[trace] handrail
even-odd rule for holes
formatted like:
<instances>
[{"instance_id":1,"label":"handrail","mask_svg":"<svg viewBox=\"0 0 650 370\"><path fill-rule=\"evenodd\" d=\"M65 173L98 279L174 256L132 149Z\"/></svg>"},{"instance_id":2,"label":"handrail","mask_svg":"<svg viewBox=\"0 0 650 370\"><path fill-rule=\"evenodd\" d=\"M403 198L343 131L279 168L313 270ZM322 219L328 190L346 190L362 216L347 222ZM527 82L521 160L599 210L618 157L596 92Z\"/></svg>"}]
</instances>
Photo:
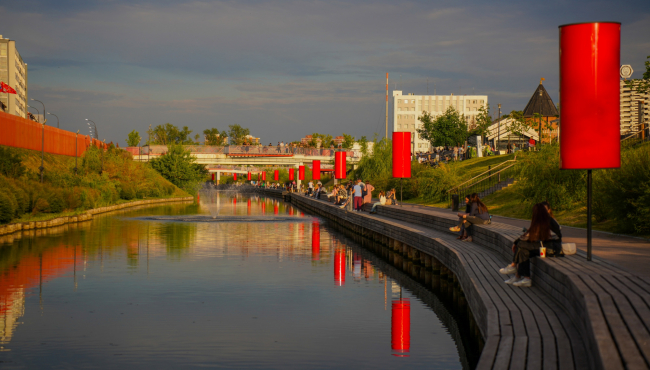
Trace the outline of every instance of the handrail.
<instances>
[{"instance_id":1,"label":"handrail","mask_svg":"<svg viewBox=\"0 0 650 370\"><path fill-rule=\"evenodd\" d=\"M514 163L510 165L486 177L482 179L481 180L469 185L468 187L471 186L473 186L482 182L486 180L491 178L493 176L497 175L501 173L507 169L512 167L516 165Z\"/></svg>"},{"instance_id":2,"label":"handrail","mask_svg":"<svg viewBox=\"0 0 650 370\"><path fill-rule=\"evenodd\" d=\"M511 162L515 162L516 160L516 154L513 160L508 160L500 163L493 168L489 169L482 173L448 190L447 193L451 192L452 190L456 189L469 182L489 172L495 171L498 167L506 163ZM491 176L489 176L485 178L489 178Z\"/></svg>"},{"instance_id":3,"label":"handrail","mask_svg":"<svg viewBox=\"0 0 650 370\"><path fill-rule=\"evenodd\" d=\"M625 138L621 140L621 143L642 133L645 131L645 127L643 127L643 128L635 133L631 134ZM643 123L639 123L634 126L633 126L630 128L634 127L645 126L646 123L644 121Z\"/></svg>"}]
</instances>

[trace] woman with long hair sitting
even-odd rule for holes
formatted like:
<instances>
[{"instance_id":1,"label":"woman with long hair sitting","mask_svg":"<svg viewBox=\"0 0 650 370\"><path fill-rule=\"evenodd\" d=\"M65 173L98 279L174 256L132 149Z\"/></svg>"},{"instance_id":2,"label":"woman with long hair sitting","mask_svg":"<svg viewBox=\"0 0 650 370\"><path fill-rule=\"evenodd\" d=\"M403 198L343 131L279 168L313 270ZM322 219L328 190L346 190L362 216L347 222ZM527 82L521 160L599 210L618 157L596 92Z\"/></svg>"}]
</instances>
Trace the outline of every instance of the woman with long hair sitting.
<instances>
[{"instance_id":1,"label":"woman with long hair sitting","mask_svg":"<svg viewBox=\"0 0 650 370\"><path fill-rule=\"evenodd\" d=\"M553 233L557 241L561 246L561 230L558 222L552 216L550 205L546 202L534 204L531 223L529 229L519 238L514 243L512 247L514 255L512 263L506 267L501 269L499 273L506 274L510 274L516 271L516 275L504 282L520 287L529 287L532 285L530 269L530 258L539 256L540 252L540 247L544 246L544 242L550 241L554 238Z\"/></svg>"},{"instance_id":2,"label":"woman with long hair sitting","mask_svg":"<svg viewBox=\"0 0 650 370\"><path fill-rule=\"evenodd\" d=\"M474 193L469 197L470 207L470 213L462 216L463 219L461 225L458 239L471 242L472 240L472 235L471 225L476 224L490 224L490 216L486 206L479 198L478 193Z\"/></svg>"}]
</instances>

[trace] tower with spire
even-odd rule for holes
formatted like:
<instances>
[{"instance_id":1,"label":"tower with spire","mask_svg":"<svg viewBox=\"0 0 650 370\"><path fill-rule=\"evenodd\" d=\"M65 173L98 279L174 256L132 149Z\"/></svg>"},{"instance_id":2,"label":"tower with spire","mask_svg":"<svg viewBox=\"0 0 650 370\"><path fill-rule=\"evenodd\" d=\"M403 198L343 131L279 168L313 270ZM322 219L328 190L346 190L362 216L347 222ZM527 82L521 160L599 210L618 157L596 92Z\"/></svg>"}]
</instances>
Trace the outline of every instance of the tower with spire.
<instances>
[{"instance_id":1,"label":"tower with spire","mask_svg":"<svg viewBox=\"0 0 650 370\"><path fill-rule=\"evenodd\" d=\"M540 115L541 117L541 143L549 143L553 140L557 140L558 134L558 122L559 112L545 88L543 86L544 78L541 78L537 88L523 111L524 116L534 130L539 131L540 121Z\"/></svg>"}]
</instances>

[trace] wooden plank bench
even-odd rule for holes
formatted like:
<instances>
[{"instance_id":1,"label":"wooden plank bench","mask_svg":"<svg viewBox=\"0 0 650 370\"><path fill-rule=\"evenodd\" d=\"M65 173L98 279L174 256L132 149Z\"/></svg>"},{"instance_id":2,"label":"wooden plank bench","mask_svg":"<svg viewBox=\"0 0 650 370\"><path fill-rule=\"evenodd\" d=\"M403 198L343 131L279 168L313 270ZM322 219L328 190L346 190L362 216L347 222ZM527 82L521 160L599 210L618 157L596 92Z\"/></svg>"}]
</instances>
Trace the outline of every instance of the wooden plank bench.
<instances>
[{"instance_id":1,"label":"wooden plank bench","mask_svg":"<svg viewBox=\"0 0 650 370\"><path fill-rule=\"evenodd\" d=\"M493 248L486 248L478 244L458 241L453 234L436 230L430 227L430 222L437 223L439 228L453 223L453 217L448 220L433 219L422 222L422 215L414 214L405 215L408 221L385 215L390 207L377 215L355 212L347 212L328 203L300 196L292 196L291 202L343 224L354 225L388 237L434 257L455 273L466 296L471 310L486 342L477 367L481 369L582 369L591 368L583 339L579 330L559 303L540 287L526 288L516 288L503 283L504 277L497 272L499 268L505 266L511 257L498 252ZM510 244L514 238L508 237Z\"/></svg>"}]
</instances>

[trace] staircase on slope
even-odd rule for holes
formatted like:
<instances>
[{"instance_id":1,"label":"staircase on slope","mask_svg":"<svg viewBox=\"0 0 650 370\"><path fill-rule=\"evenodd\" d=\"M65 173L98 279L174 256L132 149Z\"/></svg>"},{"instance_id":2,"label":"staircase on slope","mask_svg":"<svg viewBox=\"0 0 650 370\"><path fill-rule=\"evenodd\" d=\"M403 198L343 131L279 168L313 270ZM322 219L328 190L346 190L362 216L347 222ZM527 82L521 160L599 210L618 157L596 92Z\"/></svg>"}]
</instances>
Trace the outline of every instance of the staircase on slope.
<instances>
[{"instance_id":1,"label":"staircase on slope","mask_svg":"<svg viewBox=\"0 0 650 370\"><path fill-rule=\"evenodd\" d=\"M514 183L518 170L516 166L516 156L515 159L504 162L496 166L453 188L448 191L450 207L452 203L452 195L458 194L459 198L459 205L464 207L465 203L464 198L476 192L481 199Z\"/></svg>"}]
</instances>

